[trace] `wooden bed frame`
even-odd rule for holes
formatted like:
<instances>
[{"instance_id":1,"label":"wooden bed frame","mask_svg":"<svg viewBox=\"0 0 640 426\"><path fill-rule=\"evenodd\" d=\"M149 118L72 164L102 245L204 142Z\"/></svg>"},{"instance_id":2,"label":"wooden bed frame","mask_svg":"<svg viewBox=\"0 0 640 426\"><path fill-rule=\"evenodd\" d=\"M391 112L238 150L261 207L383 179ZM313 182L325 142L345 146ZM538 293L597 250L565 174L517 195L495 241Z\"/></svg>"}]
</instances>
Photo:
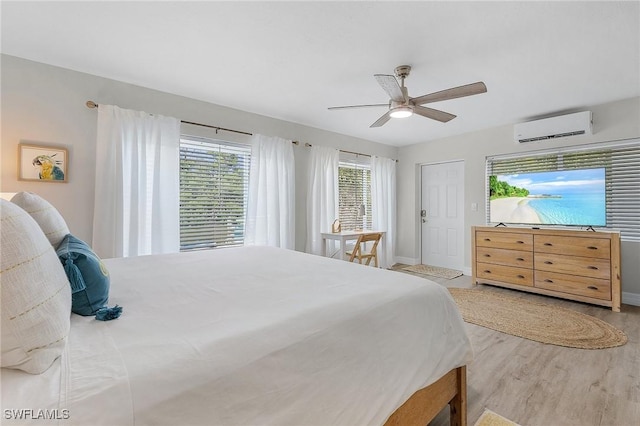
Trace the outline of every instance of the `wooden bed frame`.
<instances>
[{"instance_id":1,"label":"wooden bed frame","mask_svg":"<svg viewBox=\"0 0 640 426\"><path fill-rule=\"evenodd\" d=\"M435 382L427 387L417 391L401 406L391 415L384 426L400 426L415 425L425 426L448 404L450 408L450 426L467 426L466 365L452 370Z\"/></svg>"}]
</instances>

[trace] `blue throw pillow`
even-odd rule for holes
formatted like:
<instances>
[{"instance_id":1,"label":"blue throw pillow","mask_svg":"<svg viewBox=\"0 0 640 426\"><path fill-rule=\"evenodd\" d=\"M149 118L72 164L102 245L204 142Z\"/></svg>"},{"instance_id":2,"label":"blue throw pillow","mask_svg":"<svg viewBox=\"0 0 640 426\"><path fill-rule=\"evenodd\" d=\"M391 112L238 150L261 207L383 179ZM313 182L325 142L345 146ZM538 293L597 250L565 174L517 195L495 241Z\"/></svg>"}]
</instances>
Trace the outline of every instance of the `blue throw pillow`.
<instances>
[{"instance_id":1,"label":"blue throw pillow","mask_svg":"<svg viewBox=\"0 0 640 426\"><path fill-rule=\"evenodd\" d=\"M96 319L107 320L118 318L123 309L118 306L111 308L106 307L109 295L110 279L108 271L100 259L85 242L68 233L56 250L57 254L63 265L71 286L72 298L72 312L85 316L96 315Z\"/></svg>"}]
</instances>

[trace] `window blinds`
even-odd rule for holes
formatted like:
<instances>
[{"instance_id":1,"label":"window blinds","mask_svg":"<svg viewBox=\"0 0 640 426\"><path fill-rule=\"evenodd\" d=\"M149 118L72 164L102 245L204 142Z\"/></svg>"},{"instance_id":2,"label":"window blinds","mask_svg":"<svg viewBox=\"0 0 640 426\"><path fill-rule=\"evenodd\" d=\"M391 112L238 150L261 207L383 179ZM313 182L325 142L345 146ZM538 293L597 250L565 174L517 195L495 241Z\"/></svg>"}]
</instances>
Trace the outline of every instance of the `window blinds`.
<instances>
[{"instance_id":1,"label":"window blinds","mask_svg":"<svg viewBox=\"0 0 640 426\"><path fill-rule=\"evenodd\" d=\"M486 175L487 183L491 175L544 171L565 170L583 168L606 168L606 204L607 228L619 230L623 241L640 241L640 139L624 141L578 147L569 147L552 151L544 151L514 156L500 156L488 157L486 163ZM489 224L489 193L487 184L486 203L486 219Z\"/></svg>"},{"instance_id":2,"label":"window blinds","mask_svg":"<svg viewBox=\"0 0 640 426\"><path fill-rule=\"evenodd\" d=\"M200 138L182 137L180 147L180 241L181 251L197 249L243 245L244 239L251 147L222 141Z\"/></svg>"},{"instance_id":3,"label":"window blinds","mask_svg":"<svg viewBox=\"0 0 640 426\"><path fill-rule=\"evenodd\" d=\"M340 161L339 166L339 179L338 183L339 197L339 218L343 230L366 229L371 229L372 225L371 204L371 176L370 165L366 165L349 162Z\"/></svg>"}]
</instances>

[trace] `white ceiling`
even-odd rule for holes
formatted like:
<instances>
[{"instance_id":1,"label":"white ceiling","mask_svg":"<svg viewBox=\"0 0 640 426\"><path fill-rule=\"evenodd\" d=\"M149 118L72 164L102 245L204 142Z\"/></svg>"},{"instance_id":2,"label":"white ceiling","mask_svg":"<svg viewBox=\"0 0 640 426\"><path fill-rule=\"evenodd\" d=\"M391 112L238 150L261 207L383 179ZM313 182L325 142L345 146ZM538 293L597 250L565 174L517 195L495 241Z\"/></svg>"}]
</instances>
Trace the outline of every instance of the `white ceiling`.
<instances>
[{"instance_id":1,"label":"white ceiling","mask_svg":"<svg viewBox=\"0 0 640 426\"><path fill-rule=\"evenodd\" d=\"M2 53L37 61L386 144L402 146L490 127L579 110L601 103L640 96L640 2L299 2L2 2ZM368 128L386 108L328 111L329 106L388 102L387 96L372 76L377 73L392 74L395 67L406 63L414 67L406 82L412 97L482 80L488 88L488 93L428 105L459 116L446 124L417 116L389 121L383 128Z\"/></svg>"}]
</instances>

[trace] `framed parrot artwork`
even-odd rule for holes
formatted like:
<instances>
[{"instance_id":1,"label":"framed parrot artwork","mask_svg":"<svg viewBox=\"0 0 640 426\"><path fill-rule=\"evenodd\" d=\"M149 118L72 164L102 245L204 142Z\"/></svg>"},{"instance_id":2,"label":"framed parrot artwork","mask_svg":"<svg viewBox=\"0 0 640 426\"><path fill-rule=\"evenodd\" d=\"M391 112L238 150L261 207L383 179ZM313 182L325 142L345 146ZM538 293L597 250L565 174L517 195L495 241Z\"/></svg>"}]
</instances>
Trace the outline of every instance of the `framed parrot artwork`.
<instances>
[{"instance_id":1,"label":"framed parrot artwork","mask_svg":"<svg viewBox=\"0 0 640 426\"><path fill-rule=\"evenodd\" d=\"M21 143L19 145L19 180L23 180L47 182L67 182L68 160L68 152L67 148Z\"/></svg>"}]
</instances>

